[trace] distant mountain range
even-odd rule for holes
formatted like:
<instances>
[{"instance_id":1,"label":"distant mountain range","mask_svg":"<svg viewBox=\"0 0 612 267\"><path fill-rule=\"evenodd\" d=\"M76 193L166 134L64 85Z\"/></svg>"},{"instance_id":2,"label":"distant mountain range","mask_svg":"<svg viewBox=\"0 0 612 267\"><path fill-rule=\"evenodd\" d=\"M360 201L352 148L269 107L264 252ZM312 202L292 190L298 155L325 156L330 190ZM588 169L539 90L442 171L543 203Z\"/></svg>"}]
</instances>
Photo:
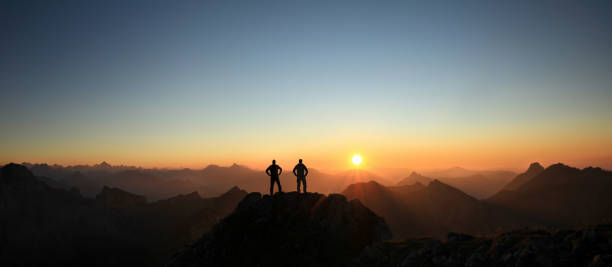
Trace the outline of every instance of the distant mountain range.
<instances>
[{"instance_id":1,"label":"distant mountain range","mask_svg":"<svg viewBox=\"0 0 612 267\"><path fill-rule=\"evenodd\" d=\"M395 186L383 186L375 182L353 184L343 192L349 199L353 198L358 199L386 220L394 234L394 238L423 235L442 237L446 232L453 231L471 233L491 232L502 229L510 229L522 226L562 226L566 227L609 222L612 218L612 194L612 176L610 172L597 168L588 168L581 170L560 164L553 165L545 169L538 163L532 163L526 172L518 175L501 188L500 192L485 200L478 200L442 181L424 176L414 172ZM444 180L462 179L461 177ZM466 172L457 172L459 176Z\"/></svg>"},{"instance_id":2,"label":"distant mountain range","mask_svg":"<svg viewBox=\"0 0 612 267\"><path fill-rule=\"evenodd\" d=\"M84 196L93 197L106 186L120 188L133 193L145 196L149 199L156 200L168 198L178 194L184 194L196 191L203 196L216 196L225 192L236 185L248 191L255 192L267 192L269 188L269 177L262 171L255 170L236 164L226 167L215 165L209 165L201 170L183 169L177 170L155 169L145 169L129 166L112 166L105 162L91 166L82 165L65 167L58 165L36 164L24 163L39 179L43 179L52 187L67 189L74 187L78 189ZM375 180L385 184L392 183L384 178L363 170L350 170L334 174L327 174L311 168L307 180L308 189L314 192L327 193L337 193L354 183ZM280 178L284 190L296 190L296 178L291 172L293 166L284 166L284 171Z\"/></svg>"},{"instance_id":3,"label":"distant mountain range","mask_svg":"<svg viewBox=\"0 0 612 267\"><path fill-rule=\"evenodd\" d=\"M394 235L394 239L419 236L433 236L442 238L451 231L479 234L489 233L501 229L508 229L527 225L529 221L502 210L496 208L438 180L433 180L427 185L417 182L412 185L386 187L374 182L354 184L348 187L343 193L349 199L358 199L375 212L383 217L389 225Z\"/></svg>"},{"instance_id":4,"label":"distant mountain range","mask_svg":"<svg viewBox=\"0 0 612 267\"><path fill-rule=\"evenodd\" d=\"M396 184L397 186L408 185L419 182L425 185L435 179L459 189L466 193L479 199L487 198L498 192L511 180L516 176L516 173L508 171L493 170L481 171L473 171L458 167L450 169L432 172L428 172L424 175L414 172L412 172L410 176L406 177Z\"/></svg>"}]
</instances>

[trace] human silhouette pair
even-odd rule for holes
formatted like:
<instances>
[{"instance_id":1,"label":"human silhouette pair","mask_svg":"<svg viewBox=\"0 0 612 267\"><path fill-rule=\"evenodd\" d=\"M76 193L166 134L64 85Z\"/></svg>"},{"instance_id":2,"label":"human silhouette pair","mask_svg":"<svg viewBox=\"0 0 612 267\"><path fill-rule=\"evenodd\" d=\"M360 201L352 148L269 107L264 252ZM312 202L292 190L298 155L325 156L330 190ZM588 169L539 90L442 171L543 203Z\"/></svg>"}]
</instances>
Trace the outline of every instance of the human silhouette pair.
<instances>
[{"instance_id":1,"label":"human silhouette pair","mask_svg":"<svg viewBox=\"0 0 612 267\"><path fill-rule=\"evenodd\" d=\"M273 194L274 183L276 183L278 187L278 192L282 192L282 188L281 186L279 177L282 173L282 168L278 165L277 165L275 160L273 160L271 165L266 169L266 173L270 178L270 195L274 195ZM300 193L300 185L303 184L303 193L306 193L307 190L306 185L306 176L308 175L308 171L307 167L303 164L302 159L299 159L299 163L295 166L293 170L293 174L297 177L297 192Z\"/></svg>"}]
</instances>

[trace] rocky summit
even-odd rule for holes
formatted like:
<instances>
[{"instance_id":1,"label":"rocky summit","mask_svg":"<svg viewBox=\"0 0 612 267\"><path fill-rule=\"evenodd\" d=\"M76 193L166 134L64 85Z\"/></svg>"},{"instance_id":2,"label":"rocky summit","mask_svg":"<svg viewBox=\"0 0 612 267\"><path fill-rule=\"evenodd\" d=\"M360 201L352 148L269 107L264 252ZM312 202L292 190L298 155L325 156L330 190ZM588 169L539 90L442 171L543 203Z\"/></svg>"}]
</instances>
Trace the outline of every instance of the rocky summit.
<instances>
[{"instance_id":1,"label":"rocky summit","mask_svg":"<svg viewBox=\"0 0 612 267\"><path fill-rule=\"evenodd\" d=\"M375 214L356 200L348 201L343 195L333 194L327 196L319 194L300 194L293 192L262 196L260 193L251 193L243 199L233 213L222 220L198 241L175 255L168 266L345 266L352 265L366 247L390 238L391 234L383 219Z\"/></svg>"}]
</instances>

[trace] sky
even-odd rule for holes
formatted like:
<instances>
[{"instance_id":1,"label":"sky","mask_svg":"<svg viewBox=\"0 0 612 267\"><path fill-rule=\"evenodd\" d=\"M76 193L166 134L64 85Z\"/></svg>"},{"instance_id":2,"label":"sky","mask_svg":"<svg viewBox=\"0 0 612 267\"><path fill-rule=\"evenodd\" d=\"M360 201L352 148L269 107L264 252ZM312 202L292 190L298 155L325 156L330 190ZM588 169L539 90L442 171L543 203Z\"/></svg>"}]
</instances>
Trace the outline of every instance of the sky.
<instances>
[{"instance_id":1,"label":"sky","mask_svg":"<svg viewBox=\"0 0 612 267\"><path fill-rule=\"evenodd\" d=\"M199 168L211 164L229 165L235 162L263 170L272 158L287 166L302 157L309 166L324 170L340 170L351 168L350 158L357 152L363 156L363 169L419 169L451 167L524 169L533 161L549 164L561 162L580 167L593 165L612 168L612 8L609 1L182 1L0 1L0 163L29 161L65 164L92 164L102 162L150 167Z\"/></svg>"}]
</instances>

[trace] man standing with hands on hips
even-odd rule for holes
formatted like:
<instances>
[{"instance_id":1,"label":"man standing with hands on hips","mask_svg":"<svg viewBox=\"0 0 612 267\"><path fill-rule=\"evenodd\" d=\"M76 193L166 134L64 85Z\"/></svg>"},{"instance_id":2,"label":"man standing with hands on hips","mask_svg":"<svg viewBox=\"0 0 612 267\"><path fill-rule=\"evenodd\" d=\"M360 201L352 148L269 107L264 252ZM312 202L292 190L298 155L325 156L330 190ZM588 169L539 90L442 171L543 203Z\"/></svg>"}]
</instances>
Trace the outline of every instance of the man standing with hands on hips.
<instances>
[{"instance_id":1,"label":"man standing with hands on hips","mask_svg":"<svg viewBox=\"0 0 612 267\"><path fill-rule=\"evenodd\" d=\"M307 190L306 183L306 177L308 174L308 170L306 166L302 163L302 159L299 159L299 163L294 167L293 172L294 175L297 176L297 192L300 193L300 183L303 183L303 191L305 194Z\"/></svg>"}]
</instances>

